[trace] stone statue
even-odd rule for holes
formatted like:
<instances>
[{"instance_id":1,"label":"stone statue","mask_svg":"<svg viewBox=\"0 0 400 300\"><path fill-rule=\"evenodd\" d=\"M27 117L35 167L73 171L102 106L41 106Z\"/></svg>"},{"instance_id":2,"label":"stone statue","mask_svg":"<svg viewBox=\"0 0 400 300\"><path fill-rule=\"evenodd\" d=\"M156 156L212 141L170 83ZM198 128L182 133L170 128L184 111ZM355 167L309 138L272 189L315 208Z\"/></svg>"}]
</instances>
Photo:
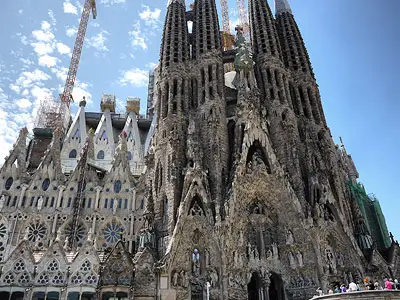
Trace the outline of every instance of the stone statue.
<instances>
[{"instance_id":1,"label":"stone statue","mask_svg":"<svg viewBox=\"0 0 400 300\"><path fill-rule=\"evenodd\" d=\"M218 285L218 275L216 271L214 270L213 269L210 273L211 282L210 282L212 287L214 287Z\"/></svg>"},{"instance_id":2,"label":"stone statue","mask_svg":"<svg viewBox=\"0 0 400 300\"><path fill-rule=\"evenodd\" d=\"M257 261L259 258L259 253L256 245L254 248L254 257Z\"/></svg>"},{"instance_id":3,"label":"stone statue","mask_svg":"<svg viewBox=\"0 0 400 300\"><path fill-rule=\"evenodd\" d=\"M252 246L250 242L248 242L247 247L247 251L249 258L252 256Z\"/></svg>"},{"instance_id":4,"label":"stone statue","mask_svg":"<svg viewBox=\"0 0 400 300\"><path fill-rule=\"evenodd\" d=\"M296 268L296 265L294 256L292 252L290 252L288 253L289 263L291 268L294 269Z\"/></svg>"},{"instance_id":5,"label":"stone statue","mask_svg":"<svg viewBox=\"0 0 400 300\"><path fill-rule=\"evenodd\" d=\"M183 269L180 273L181 281L181 286L183 287L187 287L188 283L187 276L186 272Z\"/></svg>"},{"instance_id":6,"label":"stone statue","mask_svg":"<svg viewBox=\"0 0 400 300\"><path fill-rule=\"evenodd\" d=\"M292 231L291 230L287 230L286 239L286 243L287 245L291 245L294 244L294 240Z\"/></svg>"},{"instance_id":7,"label":"stone statue","mask_svg":"<svg viewBox=\"0 0 400 300\"><path fill-rule=\"evenodd\" d=\"M177 271L175 271L173 275L173 279L172 284L173 286L177 286L178 284L178 279L179 275Z\"/></svg>"},{"instance_id":8,"label":"stone statue","mask_svg":"<svg viewBox=\"0 0 400 300\"><path fill-rule=\"evenodd\" d=\"M39 197L38 202L38 203L37 207L39 211L41 210L43 205L43 201L42 197Z\"/></svg>"},{"instance_id":9,"label":"stone statue","mask_svg":"<svg viewBox=\"0 0 400 300\"><path fill-rule=\"evenodd\" d=\"M275 259L279 259L279 254L278 247L276 243L273 243L272 246L272 250L273 258Z\"/></svg>"},{"instance_id":10,"label":"stone statue","mask_svg":"<svg viewBox=\"0 0 400 300\"><path fill-rule=\"evenodd\" d=\"M299 268L300 267L303 267L303 256L301 252L299 251L297 251L296 254L297 259L298 263Z\"/></svg>"},{"instance_id":11,"label":"stone statue","mask_svg":"<svg viewBox=\"0 0 400 300\"><path fill-rule=\"evenodd\" d=\"M61 229L60 227L57 231L55 242L56 240L56 242L60 242L61 240Z\"/></svg>"},{"instance_id":12,"label":"stone statue","mask_svg":"<svg viewBox=\"0 0 400 300\"><path fill-rule=\"evenodd\" d=\"M65 238L63 249L64 247L64 250L67 250L69 247L68 243L69 245L69 238L67 235Z\"/></svg>"},{"instance_id":13,"label":"stone statue","mask_svg":"<svg viewBox=\"0 0 400 300\"><path fill-rule=\"evenodd\" d=\"M267 259L271 259L273 256L273 254L271 250L269 249L268 248L267 252L266 256L267 254Z\"/></svg>"},{"instance_id":14,"label":"stone statue","mask_svg":"<svg viewBox=\"0 0 400 300\"><path fill-rule=\"evenodd\" d=\"M93 236L93 232L92 228L90 228L88 234L87 240L90 244L92 241Z\"/></svg>"},{"instance_id":15,"label":"stone statue","mask_svg":"<svg viewBox=\"0 0 400 300\"><path fill-rule=\"evenodd\" d=\"M195 276L200 276L200 255L198 251L198 249L194 249L193 253L192 254L192 271Z\"/></svg>"},{"instance_id":16,"label":"stone statue","mask_svg":"<svg viewBox=\"0 0 400 300\"><path fill-rule=\"evenodd\" d=\"M5 200L5 195L2 195L0 199L0 211L2 211L4 206Z\"/></svg>"},{"instance_id":17,"label":"stone statue","mask_svg":"<svg viewBox=\"0 0 400 300\"><path fill-rule=\"evenodd\" d=\"M205 262L207 268L210 264L210 253L208 249L205 249Z\"/></svg>"},{"instance_id":18,"label":"stone statue","mask_svg":"<svg viewBox=\"0 0 400 300\"><path fill-rule=\"evenodd\" d=\"M117 210L117 203L114 203L113 208L113 215L115 215Z\"/></svg>"},{"instance_id":19,"label":"stone statue","mask_svg":"<svg viewBox=\"0 0 400 300\"><path fill-rule=\"evenodd\" d=\"M30 232L29 227L26 227L24 235L24 238L22 238L26 241L30 240L29 239L29 230Z\"/></svg>"}]
</instances>

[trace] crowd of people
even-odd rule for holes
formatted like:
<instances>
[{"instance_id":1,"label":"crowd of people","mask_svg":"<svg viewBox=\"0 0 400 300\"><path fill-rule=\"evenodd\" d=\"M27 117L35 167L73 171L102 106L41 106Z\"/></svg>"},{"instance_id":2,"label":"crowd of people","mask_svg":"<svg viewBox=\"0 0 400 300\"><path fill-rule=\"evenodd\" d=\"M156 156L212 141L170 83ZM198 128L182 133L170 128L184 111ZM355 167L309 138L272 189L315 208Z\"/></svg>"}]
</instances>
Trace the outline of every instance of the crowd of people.
<instances>
[{"instance_id":1,"label":"crowd of people","mask_svg":"<svg viewBox=\"0 0 400 300\"><path fill-rule=\"evenodd\" d=\"M316 289L317 295L315 296L331 295L329 294L344 293L361 291L376 290L400 290L400 283L396 278L394 281L390 278L385 278L382 285L378 280L374 280L376 281L365 279L363 283L359 283L351 282L347 287L345 284L332 286L326 293L320 288Z\"/></svg>"}]
</instances>

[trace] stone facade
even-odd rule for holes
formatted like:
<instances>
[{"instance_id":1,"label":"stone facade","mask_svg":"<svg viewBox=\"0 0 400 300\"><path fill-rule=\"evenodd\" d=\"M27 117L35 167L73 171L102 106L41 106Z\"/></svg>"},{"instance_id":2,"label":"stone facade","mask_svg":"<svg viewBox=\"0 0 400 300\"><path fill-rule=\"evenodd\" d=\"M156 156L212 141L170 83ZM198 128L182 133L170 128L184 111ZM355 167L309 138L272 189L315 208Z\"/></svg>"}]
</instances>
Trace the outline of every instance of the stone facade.
<instances>
[{"instance_id":1,"label":"stone facade","mask_svg":"<svg viewBox=\"0 0 400 300\"><path fill-rule=\"evenodd\" d=\"M22 129L18 139L0 171L0 298L26 299L193 299L271 299L310 299L318 287L325 289L332 284L361 280L365 275L374 278L400 276L399 246L392 237L392 243L382 222L372 227L373 216L367 216L361 204L369 201L357 182L358 172L352 159L345 149L334 144L325 119L318 88L307 51L287 0L277 0L277 13L274 19L266 0L248 0L252 43L246 41L239 27L234 51L223 51L215 0L196 0L191 11L187 12L184 0L169 0L158 66L152 80L152 121L142 119L130 105L126 114L115 114L115 95L102 95L101 113L85 112L85 101L81 101L79 110L64 136L56 130L51 136L37 127L27 148L27 129ZM235 71L224 75L224 64L234 63ZM187 22L193 21L193 31L189 34Z\"/></svg>"}]
</instances>

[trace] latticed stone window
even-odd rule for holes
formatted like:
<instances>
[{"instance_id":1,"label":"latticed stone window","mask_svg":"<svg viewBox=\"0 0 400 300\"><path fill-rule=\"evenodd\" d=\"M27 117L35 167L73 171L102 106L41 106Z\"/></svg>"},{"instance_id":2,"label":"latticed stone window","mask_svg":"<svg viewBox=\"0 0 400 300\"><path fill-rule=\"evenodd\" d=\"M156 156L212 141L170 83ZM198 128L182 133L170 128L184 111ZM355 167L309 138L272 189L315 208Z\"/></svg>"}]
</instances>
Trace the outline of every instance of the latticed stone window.
<instances>
[{"instance_id":1,"label":"latticed stone window","mask_svg":"<svg viewBox=\"0 0 400 300\"><path fill-rule=\"evenodd\" d=\"M55 272L59 270L59 265L57 261L56 260L52 260L54 261L50 262L47 268L48 271L51 272Z\"/></svg>"},{"instance_id":2,"label":"latticed stone window","mask_svg":"<svg viewBox=\"0 0 400 300\"><path fill-rule=\"evenodd\" d=\"M14 275L11 273L9 273L5 275L3 281L4 283L9 285L14 283L15 279Z\"/></svg>"},{"instance_id":3,"label":"latticed stone window","mask_svg":"<svg viewBox=\"0 0 400 300\"><path fill-rule=\"evenodd\" d=\"M40 274L37 281L38 283L44 285L48 284L49 280L49 277L47 273L44 272Z\"/></svg>"},{"instance_id":4,"label":"latticed stone window","mask_svg":"<svg viewBox=\"0 0 400 300\"><path fill-rule=\"evenodd\" d=\"M92 267L91 269L91 265L90 261L86 260L85 260L82 265L80 269L80 271L85 273L91 271Z\"/></svg>"},{"instance_id":5,"label":"latticed stone window","mask_svg":"<svg viewBox=\"0 0 400 300\"><path fill-rule=\"evenodd\" d=\"M25 264L23 260L22 259L18 260L14 265L13 268L16 273L18 273L25 270Z\"/></svg>"},{"instance_id":6,"label":"latticed stone window","mask_svg":"<svg viewBox=\"0 0 400 300\"><path fill-rule=\"evenodd\" d=\"M29 273L25 271L26 272L24 272L19 276L18 281L19 284L24 286L28 285L29 281L30 283L30 278Z\"/></svg>"}]
</instances>

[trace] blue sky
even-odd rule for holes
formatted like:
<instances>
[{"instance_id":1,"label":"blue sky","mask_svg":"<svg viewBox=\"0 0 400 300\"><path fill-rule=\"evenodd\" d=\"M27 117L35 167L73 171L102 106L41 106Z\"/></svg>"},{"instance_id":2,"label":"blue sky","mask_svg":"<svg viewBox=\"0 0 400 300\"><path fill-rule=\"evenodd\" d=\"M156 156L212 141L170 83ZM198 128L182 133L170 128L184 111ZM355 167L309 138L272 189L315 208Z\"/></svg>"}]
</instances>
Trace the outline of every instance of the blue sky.
<instances>
[{"instance_id":1,"label":"blue sky","mask_svg":"<svg viewBox=\"0 0 400 300\"><path fill-rule=\"evenodd\" d=\"M352 155L360 173L360 179L369 193L375 193L382 205L389 228L396 236L400 238L400 223L398 219L397 192L394 188L399 184L397 172L400 168L399 150L400 142L400 65L399 61L400 45L400 19L396 14L400 9L400 1L394 0L371 0L290 0L292 9L307 46L321 91L325 113L335 141L342 136L348 151ZM48 96L55 96L62 91L79 21L83 0L5 0L0 11L0 121L0 161L5 157L15 141L19 128L27 124L30 129L40 100ZM167 0L98 0L98 19L90 19L73 97L79 101L84 94L88 99L87 111L99 111L99 100L102 93L115 93L119 101L117 110L122 112L126 96L139 96L142 100L142 107L146 105L148 71L157 63ZM232 25L237 22L234 0L229 0ZM274 1L268 0L272 8ZM76 111L76 103L71 107Z\"/></svg>"}]
</instances>

